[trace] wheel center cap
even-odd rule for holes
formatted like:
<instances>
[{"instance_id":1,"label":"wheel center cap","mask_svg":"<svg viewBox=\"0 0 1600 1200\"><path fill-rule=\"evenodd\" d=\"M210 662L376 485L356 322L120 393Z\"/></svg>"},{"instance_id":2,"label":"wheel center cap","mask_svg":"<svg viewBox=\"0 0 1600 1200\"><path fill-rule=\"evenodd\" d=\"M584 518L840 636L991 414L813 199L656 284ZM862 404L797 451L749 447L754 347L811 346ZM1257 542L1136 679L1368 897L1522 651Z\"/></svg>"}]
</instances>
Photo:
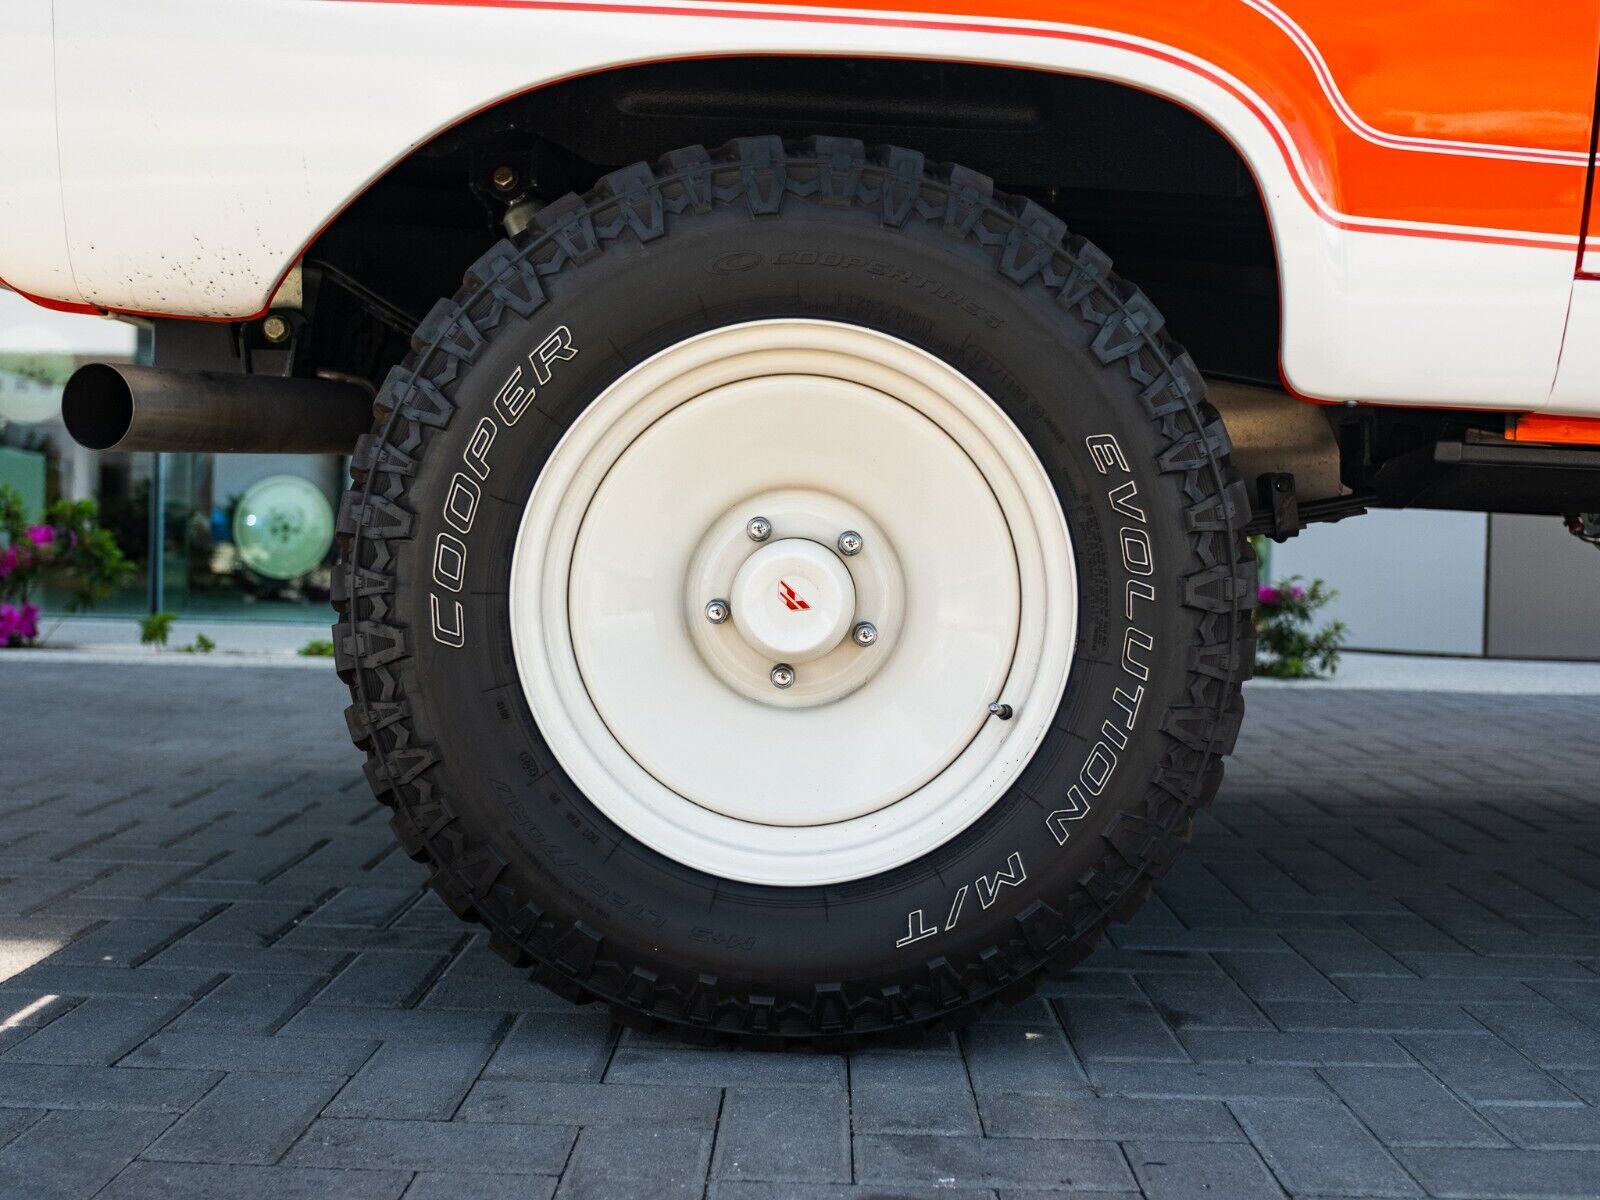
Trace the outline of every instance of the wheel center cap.
<instances>
[{"instance_id":1,"label":"wheel center cap","mask_svg":"<svg viewBox=\"0 0 1600 1200\"><path fill-rule=\"evenodd\" d=\"M737 572L730 597L736 629L750 646L776 663L799 664L832 652L850 629L856 606L855 587L849 571L831 550L811 540L791 537L762 547L747 559Z\"/></svg>"}]
</instances>

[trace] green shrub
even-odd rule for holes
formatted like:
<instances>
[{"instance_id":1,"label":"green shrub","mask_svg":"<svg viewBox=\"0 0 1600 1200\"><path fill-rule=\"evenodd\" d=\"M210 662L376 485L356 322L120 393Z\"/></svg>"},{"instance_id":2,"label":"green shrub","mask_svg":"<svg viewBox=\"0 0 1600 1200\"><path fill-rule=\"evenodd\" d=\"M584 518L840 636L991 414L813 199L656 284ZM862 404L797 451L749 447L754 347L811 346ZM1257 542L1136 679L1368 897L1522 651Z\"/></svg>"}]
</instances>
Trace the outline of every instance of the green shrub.
<instances>
[{"instance_id":1,"label":"green shrub","mask_svg":"<svg viewBox=\"0 0 1600 1200\"><path fill-rule=\"evenodd\" d=\"M1311 678L1336 672L1346 631L1344 623L1335 620L1319 628L1315 627L1316 613L1337 595L1319 579L1303 587L1299 577L1291 577L1274 586L1260 586L1254 617L1257 639L1256 673L1262 676L1280 678Z\"/></svg>"},{"instance_id":2,"label":"green shrub","mask_svg":"<svg viewBox=\"0 0 1600 1200\"><path fill-rule=\"evenodd\" d=\"M298 655L308 657L333 657L335 653L334 643L330 640L324 639L313 639L299 649Z\"/></svg>"},{"instance_id":3,"label":"green shrub","mask_svg":"<svg viewBox=\"0 0 1600 1200\"><path fill-rule=\"evenodd\" d=\"M0 485L0 647L31 644L38 639L39 610L30 597L35 586L46 581L66 594L68 611L85 611L127 581L136 567L124 556L111 532L99 525L99 511L94 501L59 501L51 505L40 523L29 520L21 495L7 485Z\"/></svg>"},{"instance_id":4,"label":"green shrub","mask_svg":"<svg viewBox=\"0 0 1600 1200\"><path fill-rule=\"evenodd\" d=\"M177 620L177 613L162 611L138 618L141 644L165 647L168 643L172 625Z\"/></svg>"}]
</instances>

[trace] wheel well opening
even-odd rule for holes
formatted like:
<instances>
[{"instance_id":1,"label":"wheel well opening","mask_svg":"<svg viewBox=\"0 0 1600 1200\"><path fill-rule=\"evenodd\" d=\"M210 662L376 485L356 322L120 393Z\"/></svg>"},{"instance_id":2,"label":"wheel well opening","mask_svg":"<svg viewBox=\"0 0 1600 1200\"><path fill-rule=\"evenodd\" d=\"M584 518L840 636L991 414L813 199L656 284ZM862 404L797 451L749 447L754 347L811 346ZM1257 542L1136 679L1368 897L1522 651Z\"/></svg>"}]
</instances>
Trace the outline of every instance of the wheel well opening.
<instances>
[{"instance_id":1,"label":"wheel well opening","mask_svg":"<svg viewBox=\"0 0 1600 1200\"><path fill-rule=\"evenodd\" d=\"M714 146L735 137L770 134L796 138L827 134L906 146L990 175L1001 189L1042 202L1112 256L1120 272L1146 290L1207 374L1278 387L1279 285L1270 224L1254 178L1236 149L1205 120L1174 102L1113 82L1030 70L939 61L774 56L683 61L634 66L577 78L508 99L433 138L387 172L322 233L305 257L322 305L347 324L376 295L393 311L420 313L458 286L462 269L501 235L506 200L530 192L544 200L587 187L607 171L693 143ZM404 353L398 333L352 337L323 329L316 356L337 369L377 374L389 363L351 359Z\"/></svg>"}]
</instances>

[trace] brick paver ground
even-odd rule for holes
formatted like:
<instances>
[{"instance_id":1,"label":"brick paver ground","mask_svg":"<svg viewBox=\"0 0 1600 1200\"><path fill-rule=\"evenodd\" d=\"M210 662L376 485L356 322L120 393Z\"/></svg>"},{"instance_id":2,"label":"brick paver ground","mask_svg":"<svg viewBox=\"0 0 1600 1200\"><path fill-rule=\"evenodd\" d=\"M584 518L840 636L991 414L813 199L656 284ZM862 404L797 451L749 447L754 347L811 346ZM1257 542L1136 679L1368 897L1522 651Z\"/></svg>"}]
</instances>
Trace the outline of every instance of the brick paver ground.
<instances>
[{"instance_id":1,"label":"brick paver ground","mask_svg":"<svg viewBox=\"0 0 1600 1200\"><path fill-rule=\"evenodd\" d=\"M8 1198L427 1198L677 1196L737 1200L1070 1195L1175 1198L1597 1196L1600 1180L1600 700L1259 689L1222 798L1156 899L1078 972L960 1037L848 1056L698 1050L613 1030L599 1011L569 1008L522 981L420 888L419 869L396 852L342 733L341 690L330 672L31 664L7 655L0 669L6 723L0 797L0 1195Z\"/></svg>"}]
</instances>

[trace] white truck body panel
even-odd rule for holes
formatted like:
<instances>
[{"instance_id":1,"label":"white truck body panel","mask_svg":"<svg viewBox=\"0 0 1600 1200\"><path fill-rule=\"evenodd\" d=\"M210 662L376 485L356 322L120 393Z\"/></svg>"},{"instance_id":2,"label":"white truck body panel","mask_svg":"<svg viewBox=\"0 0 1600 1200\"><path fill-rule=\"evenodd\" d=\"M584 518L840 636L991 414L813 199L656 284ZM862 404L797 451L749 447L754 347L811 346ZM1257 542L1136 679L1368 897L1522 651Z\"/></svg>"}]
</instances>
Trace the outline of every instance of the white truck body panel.
<instances>
[{"instance_id":1,"label":"white truck body panel","mask_svg":"<svg viewBox=\"0 0 1600 1200\"><path fill-rule=\"evenodd\" d=\"M1348 229L1305 182L1308 170L1267 105L1245 103L1249 90L1179 51L1119 35L1122 44L1038 34L1035 26L995 21L977 34L960 19L930 16L907 22L800 19L800 9L744 19L708 3L623 15L584 6L390 4L319 0L55 0L55 93L59 146L49 144L48 0L24 0L6 19L26 35L19 73L0 79L8 113L21 113L18 146L0 166L0 275L20 291L127 312L241 320L262 313L285 273L321 229L391 165L442 130L507 97L560 80L625 64L706 56L768 53L946 58L1083 75L1135 85L1199 112L1234 143L1256 174L1275 235L1283 290L1282 373L1292 390L1319 400L1600 414L1600 357L1579 352L1562 359L1563 336L1600 342L1600 309L1572 301L1577 237L1570 247L1429 236L1433 226L1366 220L1395 234ZM59 193L51 161L59 153Z\"/></svg>"}]
</instances>

